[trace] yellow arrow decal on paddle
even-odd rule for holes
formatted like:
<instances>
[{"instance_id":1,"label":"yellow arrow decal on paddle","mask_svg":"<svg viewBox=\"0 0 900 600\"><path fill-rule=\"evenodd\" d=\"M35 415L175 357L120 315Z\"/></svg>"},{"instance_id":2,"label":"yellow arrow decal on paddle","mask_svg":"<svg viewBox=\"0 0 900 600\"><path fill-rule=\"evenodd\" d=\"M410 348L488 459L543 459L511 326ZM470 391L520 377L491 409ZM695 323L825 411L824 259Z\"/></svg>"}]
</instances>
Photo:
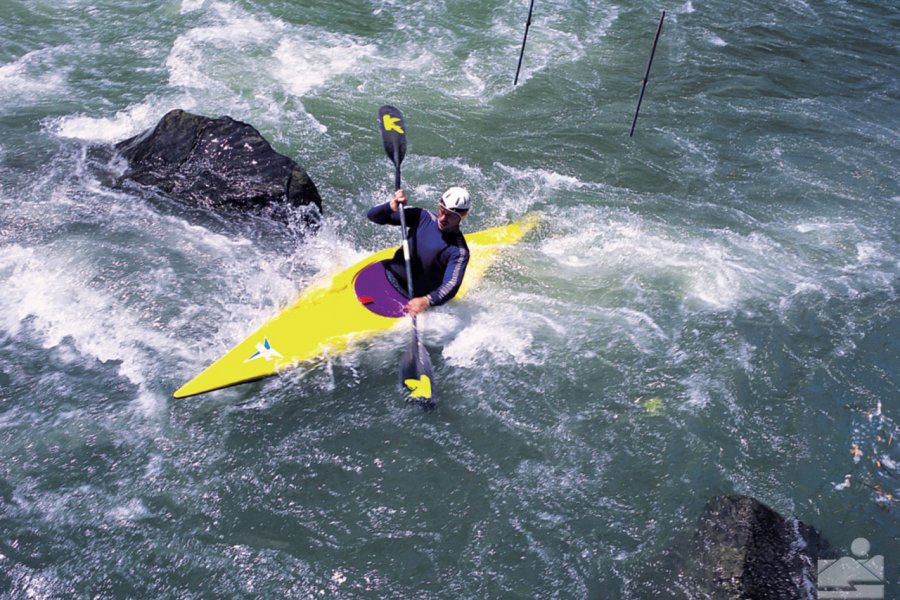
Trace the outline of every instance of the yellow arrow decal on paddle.
<instances>
[{"instance_id":1,"label":"yellow arrow decal on paddle","mask_svg":"<svg viewBox=\"0 0 900 600\"><path fill-rule=\"evenodd\" d=\"M393 117L386 113L383 117L383 127L385 131L395 131L401 134L405 133L403 129L398 125L401 119L397 117Z\"/></svg>"},{"instance_id":2,"label":"yellow arrow decal on paddle","mask_svg":"<svg viewBox=\"0 0 900 600\"><path fill-rule=\"evenodd\" d=\"M423 398L430 399L432 394L430 378L426 375L423 374L419 379L408 379L404 380L404 383L410 391L409 398Z\"/></svg>"}]
</instances>

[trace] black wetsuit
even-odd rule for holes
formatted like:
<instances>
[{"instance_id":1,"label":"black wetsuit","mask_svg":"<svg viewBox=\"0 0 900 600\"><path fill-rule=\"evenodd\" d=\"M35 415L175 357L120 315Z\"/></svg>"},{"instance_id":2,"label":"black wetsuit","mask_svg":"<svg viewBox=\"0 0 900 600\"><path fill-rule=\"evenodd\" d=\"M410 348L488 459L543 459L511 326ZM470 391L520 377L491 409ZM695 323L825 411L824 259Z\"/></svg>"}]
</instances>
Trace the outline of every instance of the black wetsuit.
<instances>
[{"instance_id":1,"label":"black wetsuit","mask_svg":"<svg viewBox=\"0 0 900 600\"><path fill-rule=\"evenodd\" d=\"M431 305L441 305L455 296L462 282L469 258L469 251L463 235L460 231L444 232L439 231L437 217L432 213L422 208L407 208L405 215L409 236L414 297L426 296ZM400 284L402 293L407 295L407 284L404 255L401 247L390 260L385 261L386 271ZM370 208L367 218L378 224L400 225L400 214L391 210L389 202Z\"/></svg>"}]
</instances>

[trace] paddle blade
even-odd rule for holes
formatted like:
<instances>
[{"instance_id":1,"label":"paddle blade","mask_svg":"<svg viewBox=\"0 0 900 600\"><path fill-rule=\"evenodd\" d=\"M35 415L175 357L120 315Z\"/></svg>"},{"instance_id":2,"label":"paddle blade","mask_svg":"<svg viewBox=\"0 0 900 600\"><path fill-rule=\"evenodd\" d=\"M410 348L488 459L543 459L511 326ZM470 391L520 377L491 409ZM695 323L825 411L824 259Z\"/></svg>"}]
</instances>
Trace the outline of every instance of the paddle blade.
<instances>
[{"instance_id":1,"label":"paddle blade","mask_svg":"<svg viewBox=\"0 0 900 600\"><path fill-rule=\"evenodd\" d=\"M401 379L408 392L408 399L430 408L434 403L432 386L433 378L433 370L427 351L419 341L417 335L414 335L403 356L401 363Z\"/></svg>"},{"instance_id":2,"label":"paddle blade","mask_svg":"<svg viewBox=\"0 0 900 600\"><path fill-rule=\"evenodd\" d=\"M379 126L382 136L385 152L397 168L399 167L406 153L406 139L405 124L401 112L395 107L388 105L384 105L379 110Z\"/></svg>"}]
</instances>

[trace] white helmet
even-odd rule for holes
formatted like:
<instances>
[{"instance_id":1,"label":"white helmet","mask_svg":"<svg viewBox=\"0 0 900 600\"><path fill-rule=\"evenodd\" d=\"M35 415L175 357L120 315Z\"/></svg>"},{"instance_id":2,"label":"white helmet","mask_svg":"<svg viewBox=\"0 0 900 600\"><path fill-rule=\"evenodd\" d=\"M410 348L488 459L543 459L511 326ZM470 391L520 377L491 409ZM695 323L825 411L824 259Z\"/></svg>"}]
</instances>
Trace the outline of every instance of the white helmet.
<instances>
[{"instance_id":1,"label":"white helmet","mask_svg":"<svg viewBox=\"0 0 900 600\"><path fill-rule=\"evenodd\" d=\"M470 196L467 190L461 187L451 187L444 192L441 198L441 204L447 209L454 212L465 212L469 210L471 206Z\"/></svg>"}]
</instances>

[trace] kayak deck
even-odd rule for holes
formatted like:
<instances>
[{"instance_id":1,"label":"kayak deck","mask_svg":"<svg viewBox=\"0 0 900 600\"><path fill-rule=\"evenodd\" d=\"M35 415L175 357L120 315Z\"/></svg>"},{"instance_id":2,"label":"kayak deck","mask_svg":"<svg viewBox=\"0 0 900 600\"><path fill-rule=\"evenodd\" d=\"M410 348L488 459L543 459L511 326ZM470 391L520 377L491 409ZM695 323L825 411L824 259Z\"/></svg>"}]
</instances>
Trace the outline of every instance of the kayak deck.
<instances>
[{"instance_id":1,"label":"kayak deck","mask_svg":"<svg viewBox=\"0 0 900 600\"><path fill-rule=\"evenodd\" d=\"M354 291L354 279L366 266L392 257L397 248L388 248L369 256L319 284L312 286L302 293L295 303L287 307L174 393L174 398L183 398L267 377L330 353L341 352L354 342L390 329L404 319L376 314L360 303ZM540 216L532 213L513 223L465 235L470 251L470 259L465 278L456 297L461 297L480 280L500 250L521 240L524 235L536 226Z\"/></svg>"}]
</instances>

